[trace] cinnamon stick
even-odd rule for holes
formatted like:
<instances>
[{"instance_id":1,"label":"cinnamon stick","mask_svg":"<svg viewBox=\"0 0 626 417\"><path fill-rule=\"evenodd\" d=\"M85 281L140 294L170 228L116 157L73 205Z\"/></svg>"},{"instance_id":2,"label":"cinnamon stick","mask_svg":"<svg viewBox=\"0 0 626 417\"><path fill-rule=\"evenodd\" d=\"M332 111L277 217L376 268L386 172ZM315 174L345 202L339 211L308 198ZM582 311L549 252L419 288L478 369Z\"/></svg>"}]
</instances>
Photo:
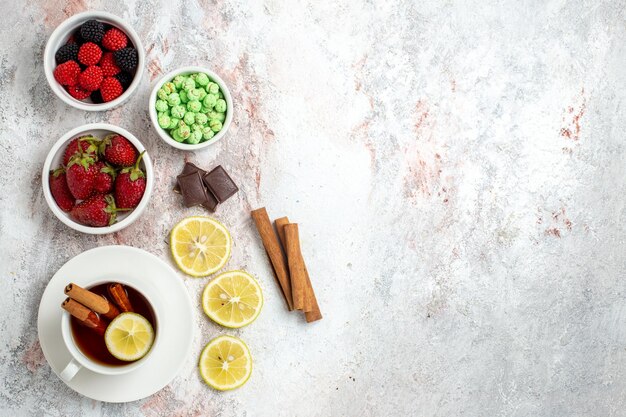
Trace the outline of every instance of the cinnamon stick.
<instances>
[{"instance_id":1,"label":"cinnamon stick","mask_svg":"<svg viewBox=\"0 0 626 417\"><path fill-rule=\"evenodd\" d=\"M83 325L92 329L102 336L104 335L107 325L97 314L80 303L68 297L62 304L62 308L69 312L74 317Z\"/></svg>"},{"instance_id":2,"label":"cinnamon stick","mask_svg":"<svg viewBox=\"0 0 626 417\"><path fill-rule=\"evenodd\" d=\"M120 314L119 310L103 296L96 294L73 283L69 283L65 288L65 294L72 299L82 304L97 313L102 315L108 319L111 320Z\"/></svg>"},{"instance_id":3,"label":"cinnamon stick","mask_svg":"<svg viewBox=\"0 0 626 417\"><path fill-rule=\"evenodd\" d=\"M283 226L285 237L285 250L287 257L292 290L293 305L295 309L304 310L304 304L306 280L304 269L304 263L300 247L298 223L290 223Z\"/></svg>"},{"instance_id":4,"label":"cinnamon stick","mask_svg":"<svg viewBox=\"0 0 626 417\"><path fill-rule=\"evenodd\" d=\"M126 291L122 284L118 283L111 283L108 287L108 292L112 299L122 312L134 312L132 305L129 299Z\"/></svg>"},{"instance_id":5,"label":"cinnamon stick","mask_svg":"<svg viewBox=\"0 0 626 417\"><path fill-rule=\"evenodd\" d=\"M308 323L322 319L322 315L311 283L309 274L305 263L304 267L306 278L306 287L304 308L305 312L305 318ZM286 247L286 243L284 230L284 226L289 223L288 217L282 217L274 221L278 235L284 248Z\"/></svg>"},{"instance_id":6,"label":"cinnamon stick","mask_svg":"<svg viewBox=\"0 0 626 417\"><path fill-rule=\"evenodd\" d=\"M288 274L287 263L284 255L281 249L280 244L270 222L266 209L264 207L252 211L251 215L254 220L263 244L274 270L274 274L281 288L289 310L293 310L292 293L291 286Z\"/></svg>"}]
</instances>

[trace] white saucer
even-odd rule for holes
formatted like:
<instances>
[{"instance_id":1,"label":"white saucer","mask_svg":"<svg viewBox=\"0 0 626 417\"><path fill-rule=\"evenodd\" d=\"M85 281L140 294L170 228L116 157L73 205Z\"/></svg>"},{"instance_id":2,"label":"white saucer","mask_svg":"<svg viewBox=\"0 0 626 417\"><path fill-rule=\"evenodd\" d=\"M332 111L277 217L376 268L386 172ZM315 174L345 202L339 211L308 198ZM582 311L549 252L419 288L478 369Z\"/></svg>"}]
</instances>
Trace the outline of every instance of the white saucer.
<instances>
[{"instance_id":1,"label":"white saucer","mask_svg":"<svg viewBox=\"0 0 626 417\"><path fill-rule=\"evenodd\" d=\"M95 280L122 280L128 276L139 276L149 280L163 297L167 296L167 301L162 303L163 309L159 311L160 320L158 329L160 341L141 368L126 374L111 376L99 375L83 367L71 381L65 383L71 388L86 397L101 401L121 403L138 400L153 394L167 385L178 373L189 355L195 327L195 318L190 297L184 284L171 267L155 256L143 250L126 246L106 246L90 250L76 256L63 265L52 278L42 296L38 317L38 333L42 350L53 371L58 375L72 358L61 336L61 303L65 299L64 288L70 281L82 286Z\"/></svg>"}]
</instances>

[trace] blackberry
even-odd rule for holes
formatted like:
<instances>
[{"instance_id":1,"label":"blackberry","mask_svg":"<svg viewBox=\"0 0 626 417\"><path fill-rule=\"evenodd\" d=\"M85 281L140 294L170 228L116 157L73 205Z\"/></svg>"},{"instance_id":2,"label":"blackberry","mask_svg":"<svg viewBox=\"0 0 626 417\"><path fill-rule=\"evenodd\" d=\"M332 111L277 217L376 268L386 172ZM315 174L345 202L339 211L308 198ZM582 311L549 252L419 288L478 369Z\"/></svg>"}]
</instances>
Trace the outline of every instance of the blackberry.
<instances>
[{"instance_id":1,"label":"blackberry","mask_svg":"<svg viewBox=\"0 0 626 417\"><path fill-rule=\"evenodd\" d=\"M60 47L58 51L56 52L55 57L58 65L71 60L76 61L78 60L78 54L79 46L75 43L69 43Z\"/></svg>"},{"instance_id":2,"label":"blackberry","mask_svg":"<svg viewBox=\"0 0 626 417\"><path fill-rule=\"evenodd\" d=\"M80 33L83 39L89 42L100 43L105 32L103 23L96 20L89 20L83 24L80 28Z\"/></svg>"},{"instance_id":3,"label":"blackberry","mask_svg":"<svg viewBox=\"0 0 626 417\"><path fill-rule=\"evenodd\" d=\"M91 99L94 104L100 104L104 102L100 91L98 90L94 91L93 91L90 96Z\"/></svg>"},{"instance_id":4,"label":"blackberry","mask_svg":"<svg viewBox=\"0 0 626 417\"><path fill-rule=\"evenodd\" d=\"M133 78L133 76L127 72L120 72L119 74L115 75L115 78L119 81L125 91L128 87L129 87L132 82Z\"/></svg>"},{"instance_id":5,"label":"blackberry","mask_svg":"<svg viewBox=\"0 0 626 417\"><path fill-rule=\"evenodd\" d=\"M121 49L114 52L114 57L117 64L122 70L129 72L133 70L137 67L138 63L138 54L136 49L130 47L126 47Z\"/></svg>"}]
</instances>

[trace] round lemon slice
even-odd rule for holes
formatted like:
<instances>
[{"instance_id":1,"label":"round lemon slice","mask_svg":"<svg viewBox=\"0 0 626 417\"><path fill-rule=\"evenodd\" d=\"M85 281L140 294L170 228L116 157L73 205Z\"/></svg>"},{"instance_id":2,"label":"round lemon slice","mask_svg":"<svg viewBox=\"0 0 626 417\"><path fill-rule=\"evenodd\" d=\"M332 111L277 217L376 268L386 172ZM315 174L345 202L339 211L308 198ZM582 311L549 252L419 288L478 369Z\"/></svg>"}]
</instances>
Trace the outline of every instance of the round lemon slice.
<instances>
[{"instance_id":1,"label":"round lemon slice","mask_svg":"<svg viewBox=\"0 0 626 417\"><path fill-rule=\"evenodd\" d=\"M231 253L232 241L229 231L219 222L209 217L199 216L184 218L171 230L170 245L173 258L180 269L185 273L194 277L204 277L212 274L222 268L228 260Z\"/></svg>"},{"instance_id":2,"label":"round lemon slice","mask_svg":"<svg viewBox=\"0 0 626 417\"><path fill-rule=\"evenodd\" d=\"M223 326L231 328L240 328L253 322L260 313L263 303L263 297L261 289L258 283L251 275L244 271L230 271L218 275L207 284L202 295L202 303L204 311L212 320Z\"/></svg>"},{"instance_id":3,"label":"round lemon slice","mask_svg":"<svg viewBox=\"0 0 626 417\"><path fill-rule=\"evenodd\" d=\"M125 361L135 361L145 356L149 351L153 344L155 338L155 334L152 326L148 320L139 314L129 312L118 315L108 326L105 333L105 344L110 353L116 358Z\"/></svg>"},{"instance_id":4,"label":"round lemon slice","mask_svg":"<svg viewBox=\"0 0 626 417\"><path fill-rule=\"evenodd\" d=\"M242 340L231 336L219 336L208 343L203 350L200 356L199 363L199 370L202 377L208 385L218 390L229 390L237 388L245 384L251 375L252 369L252 358L248 348Z\"/></svg>"}]
</instances>

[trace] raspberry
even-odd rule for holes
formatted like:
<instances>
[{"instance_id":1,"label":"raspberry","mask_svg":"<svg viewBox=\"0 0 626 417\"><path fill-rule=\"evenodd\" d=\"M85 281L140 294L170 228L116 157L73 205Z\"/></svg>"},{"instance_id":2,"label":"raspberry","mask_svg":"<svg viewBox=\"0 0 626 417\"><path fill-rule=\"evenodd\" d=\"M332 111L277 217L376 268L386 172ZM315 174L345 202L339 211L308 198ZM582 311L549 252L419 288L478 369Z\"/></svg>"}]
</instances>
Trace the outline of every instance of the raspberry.
<instances>
[{"instance_id":1,"label":"raspberry","mask_svg":"<svg viewBox=\"0 0 626 417\"><path fill-rule=\"evenodd\" d=\"M91 42L87 42L80 47L78 54L78 60L83 64L88 66L92 65L96 65L100 60L102 56L102 50L96 44Z\"/></svg>"},{"instance_id":2,"label":"raspberry","mask_svg":"<svg viewBox=\"0 0 626 417\"><path fill-rule=\"evenodd\" d=\"M56 53L55 58L58 64L60 64L71 60L76 61L78 60L78 54L79 46L75 43L69 43L60 47Z\"/></svg>"},{"instance_id":3,"label":"raspberry","mask_svg":"<svg viewBox=\"0 0 626 417\"><path fill-rule=\"evenodd\" d=\"M133 48L128 47L119 50L114 53L115 60L117 64L122 70L130 72L136 68L138 64L138 55L137 50Z\"/></svg>"},{"instance_id":4,"label":"raspberry","mask_svg":"<svg viewBox=\"0 0 626 417\"><path fill-rule=\"evenodd\" d=\"M102 46L107 49L111 51L116 51L123 48L127 47L128 40L127 36L120 30L116 28L112 28L106 31L102 39Z\"/></svg>"},{"instance_id":5,"label":"raspberry","mask_svg":"<svg viewBox=\"0 0 626 417\"><path fill-rule=\"evenodd\" d=\"M100 104L104 102L100 91L98 90L94 91L93 91L90 96L91 99L94 104Z\"/></svg>"},{"instance_id":6,"label":"raspberry","mask_svg":"<svg viewBox=\"0 0 626 417\"><path fill-rule=\"evenodd\" d=\"M102 82L103 78L103 72L101 68L97 66L89 66L79 75L78 80L79 86L83 89L89 91L89 92L97 90Z\"/></svg>"},{"instance_id":7,"label":"raspberry","mask_svg":"<svg viewBox=\"0 0 626 417\"><path fill-rule=\"evenodd\" d=\"M53 73L55 78L61 85L70 86L76 85L78 81L78 77L80 73L80 68L78 64L74 61L68 61L64 63L59 65L55 69Z\"/></svg>"},{"instance_id":8,"label":"raspberry","mask_svg":"<svg viewBox=\"0 0 626 417\"><path fill-rule=\"evenodd\" d=\"M90 93L89 91L81 89L80 87L76 86L69 86L68 85L67 90L71 96L75 98L75 99L82 100L88 97L89 97Z\"/></svg>"},{"instance_id":9,"label":"raspberry","mask_svg":"<svg viewBox=\"0 0 626 417\"><path fill-rule=\"evenodd\" d=\"M120 96L123 91L122 87L120 83L116 78L112 77L105 77L100 86L100 91L104 102L108 102L113 100Z\"/></svg>"},{"instance_id":10,"label":"raspberry","mask_svg":"<svg viewBox=\"0 0 626 417\"><path fill-rule=\"evenodd\" d=\"M83 39L89 42L93 42L97 43L101 42L104 34L104 27L103 23L95 20L89 20L83 24L80 28L80 33Z\"/></svg>"},{"instance_id":11,"label":"raspberry","mask_svg":"<svg viewBox=\"0 0 626 417\"><path fill-rule=\"evenodd\" d=\"M134 77L130 74L126 72L121 72L114 77L119 81L122 86L124 90L128 88L132 82Z\"/></svg>"},{"instance_id":12,"label":"raspberry","mask_svg":"<svg viewBox=\"0 0 626 417\"><path fill-rule=\"evenodd\" d=\"M121 70L115 62L114 58L113 53L109 52L105 52L99 64L100 67L104 76L114 76L118 74Z\"/></svg>"}]
</instances>

